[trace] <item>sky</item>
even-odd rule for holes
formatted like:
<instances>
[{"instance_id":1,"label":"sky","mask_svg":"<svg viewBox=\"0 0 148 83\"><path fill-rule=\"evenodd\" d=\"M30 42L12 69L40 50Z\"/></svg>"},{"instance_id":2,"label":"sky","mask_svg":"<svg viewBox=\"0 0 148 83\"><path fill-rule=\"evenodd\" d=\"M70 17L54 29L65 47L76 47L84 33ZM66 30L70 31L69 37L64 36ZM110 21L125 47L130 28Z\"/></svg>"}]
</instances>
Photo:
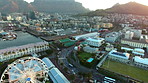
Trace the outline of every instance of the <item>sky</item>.
<instances>
[{"instance_id":1,"label":"sky","mask_svg":"<svg viewBox=\"0 0 148 83\"><path fill-rule=\"evenodd\" d=\"M82 3L85 8L89 8L90 10L103 9L109 8L113 6L114 4L118 3L122 4L127 3L131 1L134 1L148 6L148 0L74 0L81 3ZM32 2L35 0L24 0L28 2Z\"/></svg>"}]
</instances>

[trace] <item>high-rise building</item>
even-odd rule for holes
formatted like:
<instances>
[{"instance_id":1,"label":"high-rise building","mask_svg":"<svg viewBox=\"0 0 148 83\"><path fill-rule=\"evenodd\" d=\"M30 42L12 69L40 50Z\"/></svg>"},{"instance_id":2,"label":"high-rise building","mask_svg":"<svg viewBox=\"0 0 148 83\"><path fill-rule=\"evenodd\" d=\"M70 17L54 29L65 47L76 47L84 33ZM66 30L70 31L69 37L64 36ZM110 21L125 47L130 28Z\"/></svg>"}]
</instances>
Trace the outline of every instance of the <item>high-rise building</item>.
<instances>
[{"instance_id":1,"label":"high-rise building","mask_svg":"<svg viewBox=\"0 0 148 83\"><path fill-rule=\"evenodd\" d=\"M132 39L134 35L134 32L128 31L125 33L125 39Z\"/></svg>"},{"instance_id":2,"label":"high-rise building","mask_svg":"<svg viewBox=\"0 0 148 83\"><path fill-rule=\"evenodd\" d=\"M132 32L134 32L134 34L133 38L138 39L142 38L141 37L142 31L143 30L131 29Z\"/></svg>"}]
</instances>

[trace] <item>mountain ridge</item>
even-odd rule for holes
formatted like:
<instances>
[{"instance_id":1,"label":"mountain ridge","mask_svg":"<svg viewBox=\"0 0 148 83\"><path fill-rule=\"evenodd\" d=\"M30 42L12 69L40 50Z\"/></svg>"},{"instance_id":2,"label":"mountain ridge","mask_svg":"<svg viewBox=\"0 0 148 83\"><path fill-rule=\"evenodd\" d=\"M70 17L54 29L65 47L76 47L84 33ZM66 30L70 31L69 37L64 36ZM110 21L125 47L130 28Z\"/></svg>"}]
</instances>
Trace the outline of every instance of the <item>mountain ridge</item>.
<instances>
[{"instance_id":1,"label":"mountain ridge","mask_svg":"<svg viewBox=\"0 0 148 83\"><path fill-rule=\"evenodd\" d=\"M124 14L128 14L143 15L148 15L148 6L146 6L142 4L135 2L129 2L125 4L116 4L110 8L106 9L102 10L104 9L98 9L98 10L83 14L81 15L91 16L106 15L110 13L115 13Z\"/></svg>"},{"instance_id":2,"label":"mountain ridge","mask_svg":"<svg viewBox=\"0 0 148 83\"><path fill-rule=\"evenodd\" d=\"M29 3L23 0L0 0L0 12L6 13L21 12L28 13L26 12L35 11L49 13L82 13L90 11L88 10L87 9L83 7L81 3L75 2L75 0L34 0L34 2Z\"/></svg>"},{"instance_id":3,"label":"mountain ridge","mask_svg":"<svg viewBox=\"0 0 148 83\"><path fill-rule=\"evenodd\" d=\"M39 9L37 10L41 12L54 13L54 12L61 13L66 13L64 12L71 13L79 13L86 12L90 11L88 10L81 5L83 4L73 1L75 0L69 0L71 1L67 0L55 0L57 1L51 0L47 0L49 1L45 0L41 1L42 0L35 0L35 1L31 3L36 9Z\"/></svg>"}]
</instances>

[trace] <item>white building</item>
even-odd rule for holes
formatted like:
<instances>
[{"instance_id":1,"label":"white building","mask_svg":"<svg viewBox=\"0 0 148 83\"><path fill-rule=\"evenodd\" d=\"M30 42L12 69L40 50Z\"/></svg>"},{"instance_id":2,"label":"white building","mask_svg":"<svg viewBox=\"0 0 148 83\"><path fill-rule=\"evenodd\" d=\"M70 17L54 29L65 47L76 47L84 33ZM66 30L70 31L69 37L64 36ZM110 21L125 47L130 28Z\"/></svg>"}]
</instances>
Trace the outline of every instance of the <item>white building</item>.
<instances>
[{"instance_id":1,"label":"white building","mask_svg":"<svg viewBox=\"0 0 148 83\"><path fill-rule=\"evenodd\" d=\"M132 39L134 35L134 32L127 31L125 34L125 39Z\"/></svg>"},{"instance_id":2,"label":"white building","mask_svg":"<svg viewBox=\"0 0 148 83\"><path fill-rule=\"evenodd\" d=\"M119 41L118 40L122 34L118 32L112 32L107 34L106 33L105 40L106 41L112 43L117 42L115 41Z\"/></svg>"},{"instance_id":3,"label":"white building","mask_svg":"<svg viewBox=\"0 0 148 83\"><path fill-rule=\"evenodd\" d=\"M122 50L129 51L133 51L133 49L125 47L121 47Z\"/></svg>"},{"instance_id":4,"label":"white building","mask_svg":"<svg viewBox=\"0 0 148 83\"><path fill-rule=\"evenodd\" d=\"M132 59L134 59L134 63L136 66L148 69L148 58L141 58L138 56L136 56Z\"/></svg>"},{"instance_id":5,"label":"white building","mask_svg":"<svg viewBox=\"0 0 148 83\"><path fill-rule=\"evenodd\" d=\"M145 51L144 50L139 48L135 48L132 52L134 54L144 56Z\"/></svg>"},{"instance_id":6,"label":"white building","mask_svg":"<svg viewBox=\"0 0 148 83\"><path fill-rule=\"evenodd\" d=\"M104 83L116 83L116 80L112 78L108 77L104 77L103 82Z\"/></svg>"},{"instance_id":7,"label":"white building","mask_svg":"<svg viewBox=\"0 0 148 83\"><path fill-rule=\"evenodd\" d=\"M125 63L128 63L129 62L128 58L129 59L130 54L126 53L121 53L114 50L113 50L110 52L109 53L108 59L109 58L113 60Z\"/></svg>"},{"instance_id":8,"label":"white building","mask_svg":"<svg viewBox=\"0 0 148 83\"><path fill-rule=\"evenodd\" d=\"M120 24L122 28L123 26L123 28L126 27L133 26L133 24L125 23L127 24Z\"/></svg>"},{"instance_id":9,"label":"white building","mask_svg":"<svg viewBox=\"0 0 148 83\"><path fill-rule=\"evenodd\" d=\"M148 39L148 35L141 35L141 38L139 39Z\"/></svg>"},{"instance_id":10,"label":"white building","mask_svg":"<svg viewBox=\"0 0 148 83\"><path fill-rule=\"evenodd\" d=\"M23 56L24 55L26 55L39 52L44 51L49 49L49 45L48 42L37 42L39 43L34 43L20 46L8 48L0 50L0 62L11 59Z\"/></svg>"},{"instance_id":11,"label":"white building","mask_svg":"<svg viewBox=\"0 0 148 83\"><path fill-rule=\"evenodd\" d=\"M76 40L83 38L87 39L86 38L94 37L92 38L97 37L101 34L97 32L92 32L94 33L89 33L81 35L75 36L72 37Z\"/></svg>"},{"instance_id":12,"label":"white building","mask_svg":"<svg viewBox=\"0 0 148 83\"><path fill-rule=\"evenodd\" d=\"M142 30L132 29L131 28L131 32L135 33L134 34L133 38L136 38L140 39L141 38Z\"/></svg>"},{"instance_id":13,"label":"white building","mask_svg":"<svg viewBox=\"0 0 148 83\"><path fill-rule=\"evenodd\" d=\"M132 31L133 33L132 34L134 39L138 39L139 40L140 39L142 34L142 30L137 29L133 29L136 27L126 27L122 30L125 32L130 32L127 34L131 34ZM134 32L134 36L133 34Z\"/></svg>"},{"instance_id":14,"label":"white building","mask_svg":"<svg viewBox=\"0 0 148 83\"><path fill-rule=\"evenodd\" d=\"M96 53L100 50L97 48L93 48L89 46L85 46L87 47L83 47L83 49L85 52L92 53Z\"/></svg>"},{"instance_id":15,"label":"white building","mask_svg":"<svg viewBox=\"0 0 148 83\"><path fill-rule=\"evenodd\" d=\"M121 42L121 44L126 44L133 47L143 48L143 47L147 48L148 46L148 40L134 40L126 39L122 39Z\"/></svg>"},{"instance_id":16,"label":"white building","mask_svg":"<svg viewBox=\"0 0 148 83\"><path fill-rule=\"evenodd\" d=\"M106 51L110 51L114 49L114 46L110 44L108 44L105 48Z\"/></svg>"},{"instance_id":17,"label":"white building","mask_svg":"<svg viewBox=\"0 0 148 83\"><path fill-rule=\"evenodd\" d=\"M86 41L87 44L91 46L100 47L104 42L105 44L105 39L103 38L88 38Z\"/></svg>"}]
</instances>

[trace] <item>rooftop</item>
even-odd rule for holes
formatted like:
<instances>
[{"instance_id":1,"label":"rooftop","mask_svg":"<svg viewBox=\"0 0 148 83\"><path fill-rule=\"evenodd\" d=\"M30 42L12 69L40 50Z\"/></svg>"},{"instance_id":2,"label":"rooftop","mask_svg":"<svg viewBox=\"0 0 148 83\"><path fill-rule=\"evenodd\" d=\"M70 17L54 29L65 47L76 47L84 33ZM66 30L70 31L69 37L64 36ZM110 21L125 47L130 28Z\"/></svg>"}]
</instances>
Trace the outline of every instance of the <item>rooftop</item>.
<instances>
[{"instance_id":1,"label":"rooftop","mask_svg":"<svg viewBox=\"0 0 148 83\"><path fill-rule=\"evenodd\" d=\"M75 41L71 41L64 44L64 46L67 46L65 47L70 46L71 46L75 44Z\"/></svg>"},{"instance_id":2,"label":"rooftop","mask_svg":"<svg viewBox=\"0 0 148 83\"><path fill-rule=\"evenodd\" d=\"M87 40L96 42L100 42L106 39L102 38L88 38Z\"/></svg>"},{"instance_id":3,"label":"rooftop","mask_svg":"<svg viewBox=\"0 0 148 83\"><path fill-rule=\"evenodd\" d=\"M55 67L53 63L47 58L43 58L42 61L47 65L49 69L53 67Z\"/></svg>"},{"instance_id":4,"label":"rooftop","mask_svg":"<svg viewBox=\"0 0 148 83\"><path fill-rule=\"evenodd\" d=\"M106 37L116 37L118 35L122 35L118 32L112 32L107 34L106 33Z\"/></svg>"},{"instance_id":5,"label":"rooftop","mask_svg":"<svg viewBox=\"0 0 148 83\"><path fill-rule=\"evenodd\" d=\"M99 33L97 32L92 32L94 33L89 33L81 35L76 36L72 36L77 40L80 38L85 37L94 36L92 37L99 35Z\"/></svg>"},{"instance_id":6,"label":"rooftop","mask_svg":"<svg viewBox=\"0 0 148 83\"><path fill-rule=\"evenodd\" d=\"M122 40L134 42L141 43L148 44L148 39L135 40L129 39L122 39Z\"/></svg>"},{"instance_id":7,"label":"rooftop","mask_svg":"<svg viewBox=\"0 0 148 83\"><path fill-rule=\"evenodd\" d=\"M49 72L51 78L54 83L70 83L60 71L56 68L52 68Z\"/></svg>"},{"instance_id":8,"label":"rooftop","mask_svg":"<svg viewBox=\"0 0 148 83\"><path fill-rule=\"evenodd\" d=\"M142 58L138 56L135 56L134 58L135 62L137 62L148 65L148 58Z\"/></svg>"},{"instance_id":9,"label":"rooftop","mask_svg":"<svg viewBox=\"0 0 148 83\"><path fill-rule=\"evenodd\" d=\"M58 40L62 43L66 42L71 41L69 38L65 38L67 39Z\"/></svg>"},{"instance_id":10,"label":"rooftop","mask_svg":"<svg viewBox=\"0 0 148 83\"><path fill-rule=\"evenodd\" d=\"M125 53L121 53L114 50L113 50L110 52L109 53L110 56L114 56L125 59L129 59L129 55L131 54Z\"/></svg>"}]
</instances>

